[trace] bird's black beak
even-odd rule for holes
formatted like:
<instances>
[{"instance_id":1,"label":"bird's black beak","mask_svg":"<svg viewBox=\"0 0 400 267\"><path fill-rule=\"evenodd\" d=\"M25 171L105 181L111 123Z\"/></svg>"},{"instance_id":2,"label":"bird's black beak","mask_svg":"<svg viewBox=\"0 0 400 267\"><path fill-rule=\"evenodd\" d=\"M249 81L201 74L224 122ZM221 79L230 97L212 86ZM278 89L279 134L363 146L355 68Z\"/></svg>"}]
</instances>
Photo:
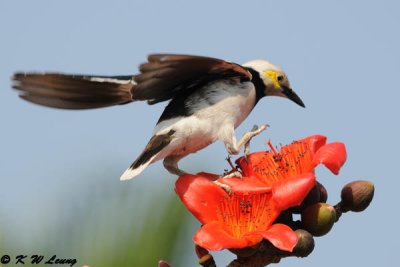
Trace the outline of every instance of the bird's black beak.
<instances>
[{"instance_id":1,"label":"bird's black beak","mask_svg":"<svg viewBox=\"0 0 400 267\"><path fill-rule=\"evenodd\" d=\"M305 108L305 106L303 102L297 94L290 88L285 86L281 86L282 90L282 92L286 97L294 102L300 106L304 108Z\"/></svg>"}]
</instances>

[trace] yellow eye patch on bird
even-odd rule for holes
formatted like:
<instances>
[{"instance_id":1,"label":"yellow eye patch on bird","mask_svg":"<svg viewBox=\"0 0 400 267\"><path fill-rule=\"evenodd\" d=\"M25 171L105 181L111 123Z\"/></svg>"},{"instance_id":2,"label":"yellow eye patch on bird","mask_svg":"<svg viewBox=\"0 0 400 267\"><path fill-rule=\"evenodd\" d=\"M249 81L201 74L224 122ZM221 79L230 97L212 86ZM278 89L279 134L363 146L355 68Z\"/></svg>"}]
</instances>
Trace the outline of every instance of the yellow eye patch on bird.
<instances>
[{"instance_id":1,"label":"yellow eye patch on bird","mask_svg":"<svg viewBox=\"0 0 400 267\"><path fill-rule=\"evenodd\" d=\"M265 74L266 75L272 80L274 84L277 89L281 87L281 86L278 80L278 73L274 71L270 70L268 70L264 72Z\"/></svg>"}]
</instances>

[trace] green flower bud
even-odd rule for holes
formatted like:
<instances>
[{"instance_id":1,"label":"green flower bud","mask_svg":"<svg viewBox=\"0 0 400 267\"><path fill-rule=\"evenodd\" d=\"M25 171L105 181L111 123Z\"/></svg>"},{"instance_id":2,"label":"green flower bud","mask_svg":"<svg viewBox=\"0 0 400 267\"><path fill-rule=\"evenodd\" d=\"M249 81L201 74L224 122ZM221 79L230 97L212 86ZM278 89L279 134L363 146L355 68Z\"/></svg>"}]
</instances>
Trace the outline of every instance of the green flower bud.
<instances>
[{"instance_id":1,"label":"green flower bud","mask_svg":"<svg viewBox=\"0 0 400 267\"><path fill-rule=\"evenodd\" d=\"M341 210L344 212L351 211L356 212L360 212L366 209L369 205L373 198L374 192L374 184L369 181L363 181L354 181L344 186L341 192Z\"/></svg>"},{"instance_id":2,"label":"green flower bud","mask_svg":"<svg viewBox=\"0 0 400 267\"><path fill-rule=\"evenodd\" d=\"M298 241L292 253L296 256L299 257L307 257L313 250L315 245L313 236L308 232L302 229L299 229L295 231L297 235L298 239Z\"/></svg>"},{"instance_id":3,"label":"green flower bud","mask_svg":"<svg viewBox=\"0 0 400 267\"><path fill-rule=\"evenodd\" d=\"M322 236L328 233L331 229L333 225L336 220L336 213L335 208L325 203L318 203L313 205L312 205L307 208L302 212L301 217L302 223L302 227L313 235L316 236Z\"/></svg>"}]
</instances>

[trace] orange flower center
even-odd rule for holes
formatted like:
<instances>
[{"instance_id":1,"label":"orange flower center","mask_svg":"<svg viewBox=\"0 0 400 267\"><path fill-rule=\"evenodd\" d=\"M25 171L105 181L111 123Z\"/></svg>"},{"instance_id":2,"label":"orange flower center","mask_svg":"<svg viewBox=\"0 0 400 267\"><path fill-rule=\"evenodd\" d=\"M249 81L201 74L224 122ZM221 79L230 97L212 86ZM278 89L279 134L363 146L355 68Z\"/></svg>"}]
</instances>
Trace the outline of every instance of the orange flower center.
<instances>
[{"instance_id":1,"label":"orange flower center","mask_svg":"<svg viewBox=\"0 0 400 267\"><path fill-rule=\"evenodd\" d=\"M249 232L260 230L266 230L273 222L279 214L274 207L274 203L270 200L272 196L271 193L249 194L237 194L233 192L230 196L227 195L222 198L217 211L219 221L223 222L226 230L230 232L232 236L239 238Z\"/></svg>"},{"instance_id":2,"label":"orange flower center","mask_svg":"<svg viewBox=\"0 0 400 267\"><path fill-rule=\"evenodd\" d=\"M253 166L253 171L263 177L263 181L268 185L271 185L276 182L284 179L308 172L313 171L312 160L312 154L310 149L308 143L300 141L295 141L291 144L281 147L281 151L277 152L269 140L267 143L272 151L265 152L265 153Z\"/></svg>"}]
</instances>

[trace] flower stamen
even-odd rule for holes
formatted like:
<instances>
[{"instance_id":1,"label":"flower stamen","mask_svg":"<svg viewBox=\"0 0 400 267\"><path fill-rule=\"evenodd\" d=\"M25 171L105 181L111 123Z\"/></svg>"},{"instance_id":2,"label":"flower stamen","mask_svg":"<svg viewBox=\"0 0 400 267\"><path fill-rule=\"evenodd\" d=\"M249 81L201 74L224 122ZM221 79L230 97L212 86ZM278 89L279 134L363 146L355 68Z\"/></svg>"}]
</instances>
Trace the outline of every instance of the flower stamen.
<instances>
[{"instance_id":1,"label":"flower stamen","mask_svg":"<svg viewBox=\"0 0 400 267\"><path fill-rule=\"evenodd\" d=\"M273 146L269 138L266 143L270 148L273 154L276 155L278 154L274 147Z\"/></svg>"},{"instance_id":2,"label":"flower stamen","mask_svg":"<svg viewBox=\"0 0 400 267\"><path fill-rule=\"evenodd\" d=\"M256 194L237 194L235 193L230 196L222 198L218 208L219 220L225 225L227 230L231 232L231 234L237 238L242 237L245 233L267 229L272 223L278 215L274 210L273 204L270 200L272 196L270 193Z\"/></svg>"}]
</instances>

